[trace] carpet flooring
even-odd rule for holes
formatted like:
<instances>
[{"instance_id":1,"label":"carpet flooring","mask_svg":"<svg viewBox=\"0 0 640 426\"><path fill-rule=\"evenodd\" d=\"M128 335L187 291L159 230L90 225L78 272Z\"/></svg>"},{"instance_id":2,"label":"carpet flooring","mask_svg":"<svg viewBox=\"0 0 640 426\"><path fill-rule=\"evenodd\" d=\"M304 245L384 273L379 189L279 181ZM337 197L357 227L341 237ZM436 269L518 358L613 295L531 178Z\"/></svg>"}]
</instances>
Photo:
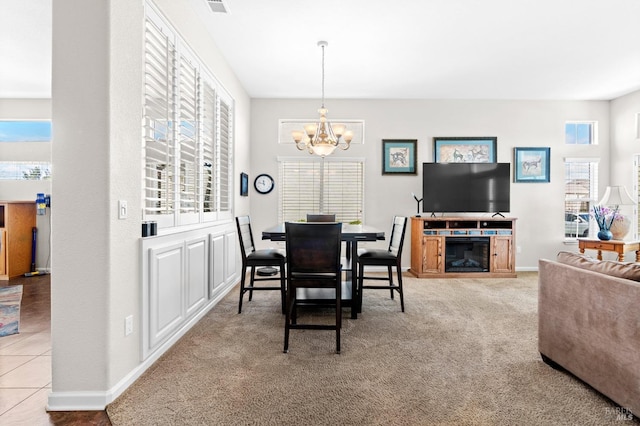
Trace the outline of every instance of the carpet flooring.
<instances>
[{"instance_id":1,"label":"carpet flooring","mask_svg":"<svg viewBox=\"0 0 640 426\"><path fill-rule=\"evenodd\" d=\"M342 354L335 354L335 332L312 330L292 330L289 353L282 353L284 317L281 313L277 292L258 292L251 303L245 301L242 314L237 314L237 288L228 295L106 410L114 425L509 425L620 425L619 411L613 403L570 375L553 369L541 361L537 348L537 273L520 273L517 279L416 279L405 273L405 313L400 312L399 301L390 299L387 291L365 290L362 314L354 321L346 308L342 334ZM330 311L313 310L301 315L316 321L333 319Z\"/></svg>"}]
</instances>

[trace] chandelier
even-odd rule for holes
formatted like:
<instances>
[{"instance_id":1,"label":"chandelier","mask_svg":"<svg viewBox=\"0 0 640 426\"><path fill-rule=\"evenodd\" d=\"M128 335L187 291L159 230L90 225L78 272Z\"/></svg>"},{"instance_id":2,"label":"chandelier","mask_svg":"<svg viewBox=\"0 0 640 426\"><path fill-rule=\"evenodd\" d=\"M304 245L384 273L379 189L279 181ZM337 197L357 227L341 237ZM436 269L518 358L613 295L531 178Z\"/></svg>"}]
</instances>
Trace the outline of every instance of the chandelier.
<instances>
[{"instance_id":1,"label":"chandelier","mask_svg":"<svg viewBox=\"0 0 640 426\"><path fill-rule=\"evenodd\" d=\"M325 63L325 47L329 44L325 41L320 41L316 44L322 48L322 102L321 107L317 112L321 115L318 123L304 124L304 131L293 131L292 136L297 148L301 150L307 149L310 154L315 154L324 157L331 154L337 146L343 150L348 149L353 138L353 132L347 130L344 124L336 124L332 126L326 117L328 111L324 105L325 89L324 91L325 73L324 65Z\"/></svg>"}]
</instances>

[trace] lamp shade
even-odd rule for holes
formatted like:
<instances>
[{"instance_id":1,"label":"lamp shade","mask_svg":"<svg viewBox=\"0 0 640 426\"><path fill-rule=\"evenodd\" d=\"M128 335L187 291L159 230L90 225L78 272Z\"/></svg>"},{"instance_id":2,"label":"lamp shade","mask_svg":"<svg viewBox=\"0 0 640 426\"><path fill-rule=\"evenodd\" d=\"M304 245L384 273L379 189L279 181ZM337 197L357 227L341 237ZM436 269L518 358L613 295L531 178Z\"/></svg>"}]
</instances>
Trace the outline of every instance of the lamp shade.
<instances>
[{"instance_id":1,"label":"lamp shade","mask_svg":"<svg viewBox=\"0 0 640 426\"><path fill-rule=\"evenodd\" d=\"M603 197L598 204L603 205L614 206L629 205L635 205L636 201L633 199L624 186L608 186Z\"/></svg>"}]
</instances>

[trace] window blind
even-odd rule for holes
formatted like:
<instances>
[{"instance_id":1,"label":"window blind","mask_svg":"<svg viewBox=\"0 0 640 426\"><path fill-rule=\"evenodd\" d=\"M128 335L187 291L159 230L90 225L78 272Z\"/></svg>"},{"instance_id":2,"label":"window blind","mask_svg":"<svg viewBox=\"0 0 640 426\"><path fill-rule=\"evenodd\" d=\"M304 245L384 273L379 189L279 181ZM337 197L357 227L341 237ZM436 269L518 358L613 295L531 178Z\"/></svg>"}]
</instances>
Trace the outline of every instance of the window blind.
<instances>
[{"instance_id":1,"label":"window blind","mask_svg":"<svg viewBox=\"0 0 640 426\"><path fill-rule=\"evenodd\" d=\"M306 213L329 213L336 214L336 220L340 222L347 222L363 219L363 193L364 189L363 180L364 163L360 160L346 161L333 161L329 159L319 160L312 159L306 160L279 160L279 184L280 190L279 221L295 221L306 220Z\"/></svg>"}]
</instances>

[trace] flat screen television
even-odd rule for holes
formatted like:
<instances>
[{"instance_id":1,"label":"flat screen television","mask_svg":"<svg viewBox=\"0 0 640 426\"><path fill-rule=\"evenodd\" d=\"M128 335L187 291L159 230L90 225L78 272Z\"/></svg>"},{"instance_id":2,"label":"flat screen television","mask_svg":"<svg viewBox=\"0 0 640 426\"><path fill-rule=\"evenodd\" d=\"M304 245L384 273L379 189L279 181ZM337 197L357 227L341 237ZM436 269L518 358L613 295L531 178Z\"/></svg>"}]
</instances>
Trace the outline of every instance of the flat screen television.
<instances>
[{"instance_id":1,"label":"flat screen television","mask_svg":"<svg viewBox=\"0 0 640 426\"><path fill-rule=\"evenodd\" d=\"M510 211L510 163L423 163L423 212L428 213L466 212L475 213L501 213Z\"/></svg>"}]
</instances>

